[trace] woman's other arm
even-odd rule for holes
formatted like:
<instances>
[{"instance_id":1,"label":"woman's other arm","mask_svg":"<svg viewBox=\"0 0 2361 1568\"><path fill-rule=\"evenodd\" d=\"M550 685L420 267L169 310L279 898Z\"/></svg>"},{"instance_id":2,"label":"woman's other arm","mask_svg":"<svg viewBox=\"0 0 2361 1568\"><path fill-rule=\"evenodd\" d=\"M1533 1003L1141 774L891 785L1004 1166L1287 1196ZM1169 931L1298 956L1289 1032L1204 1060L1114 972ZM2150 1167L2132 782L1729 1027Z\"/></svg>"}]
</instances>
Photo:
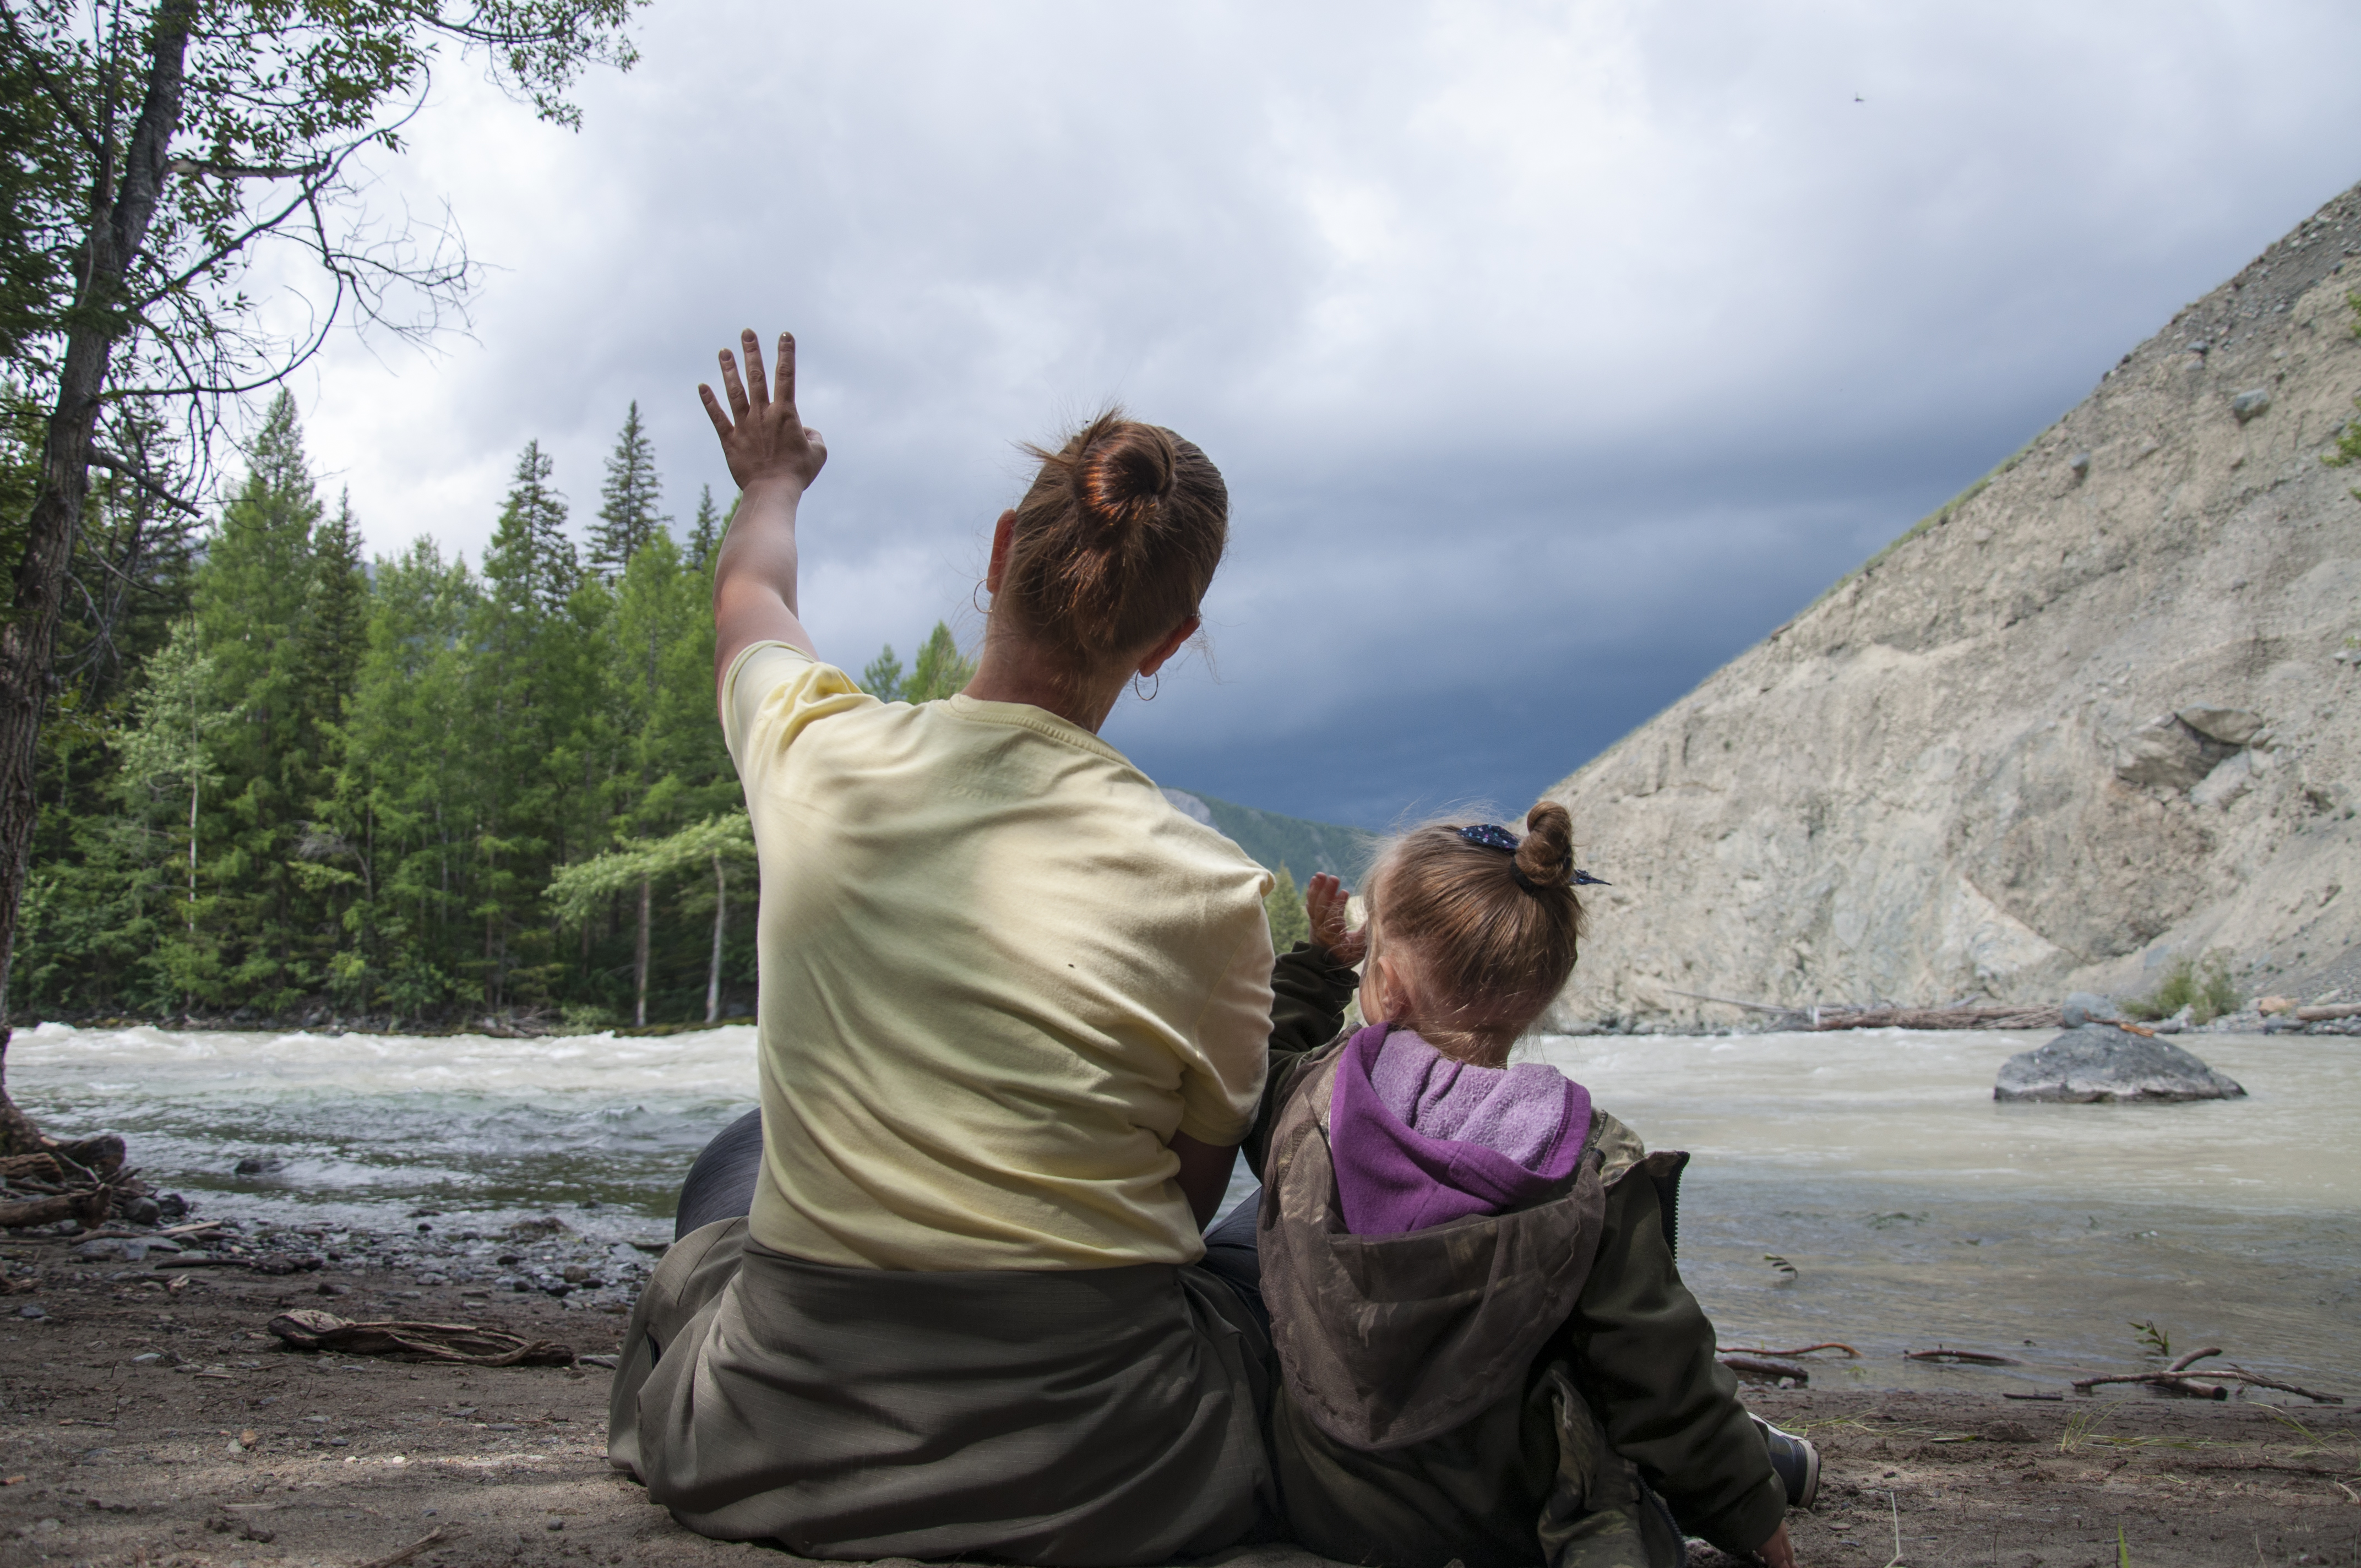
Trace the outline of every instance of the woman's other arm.
<instances>
[{"instance_id":1,"label":"woman's other arm","mask_svg":"<svg viewBox=\"0 0 2361 1568\"><path fill-rule=\"evenodd\" d=\"M1366 952L1366 931L1347 929L1347 894L1337 878L1322 872L1312 878L1305 897L1312 938L1276 959L1271 981L1273 996L1265 1091L1244 1147L1249 1168L1260 1179L1270 1135L1298 1065L1335 1040L1359 977L1353 969Z\"/></svg>"},{"instance_id":2,"label":"woman's other arm","mask_svg":"<svg viewBox=\"0 0 2361 1568\"><path fill-rule=\"evenodd\" d=\"M1216 1146L1176 1131L1168 1146L1180 1161L1180 1168L1173 1179L1190 1204L1194 1220L1201 1231L1213 1220L1224 1195L1237 1152L1236 1146Z\"/></svg>"},{"instance_id":3,"label":"woman's other arm","mask_svg":"<svg viewBox=\"0 0 2361 1568\"><path fill-rule=\"evenodd\" d=\"M785 641L817 656L817 650L798 616L796 520L800 497L821 470L828 454L819 434L803 424L795 408L795 344L791 334L779 334L774 388L766 382L756 335L750 328L741 334L746 379L741 382L736 357L727 348L719 355L728 409L708 385L699 384L700 398L716 428L732 479L741 487L740 503L716 565L714 594L717 688L739 653L754 642Z\"/></svg>"}]
</instances>

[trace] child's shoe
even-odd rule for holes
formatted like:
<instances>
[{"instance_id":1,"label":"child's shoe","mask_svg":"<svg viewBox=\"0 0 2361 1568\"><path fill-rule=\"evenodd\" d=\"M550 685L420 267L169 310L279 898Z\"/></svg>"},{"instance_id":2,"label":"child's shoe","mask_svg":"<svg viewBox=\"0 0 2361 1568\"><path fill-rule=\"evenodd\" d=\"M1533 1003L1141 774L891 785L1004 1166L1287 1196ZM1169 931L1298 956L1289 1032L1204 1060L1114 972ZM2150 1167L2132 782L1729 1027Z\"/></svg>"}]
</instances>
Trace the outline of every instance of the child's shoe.
<instances>
[{"instance_id":1,"label":"child's shoe","mask_svg":"<svg viewBox=\"0 0 2361 1568\"><path fill-rule=\"evenodd\" d=\"M1765 1440L1774 1471L1784 1486L1790 1508L1810 1508L1816 1498L1821 1463L1816 1447L1806 1440L1787 1434L1758 1417L1750 1415Z\"/></svg>"}]
</instances>

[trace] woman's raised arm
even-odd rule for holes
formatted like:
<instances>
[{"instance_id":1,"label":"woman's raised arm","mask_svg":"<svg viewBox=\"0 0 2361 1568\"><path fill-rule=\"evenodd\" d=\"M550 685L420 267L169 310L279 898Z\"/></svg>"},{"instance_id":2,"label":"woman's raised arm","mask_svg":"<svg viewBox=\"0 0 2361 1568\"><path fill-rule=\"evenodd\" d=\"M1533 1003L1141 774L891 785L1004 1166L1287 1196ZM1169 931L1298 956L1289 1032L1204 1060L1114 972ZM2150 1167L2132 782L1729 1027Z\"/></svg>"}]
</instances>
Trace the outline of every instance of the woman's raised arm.
<instances>
[{"instance_id":1,"label":"woman's raised arm","mask_svg":"<svg viewBox=\"0 0 2361 1568\"><path fill-rule=\"evenodd\" d=\"M768 641L785 641L818 655L798 614L796 522L799 499L822 468L828 453L818 433L802 424L795 406L795 344L791 334L779 334L774 390L766 381L755 334L749 328L741 335L746 381L741 385L736 356L725 348L719 356L728 410L708 385L699 384L699 396L716 429L732 478L741 488L740 502L717 561L714 589L717 688L736 656L752 643Z\"/></svg>"}]
</instances>

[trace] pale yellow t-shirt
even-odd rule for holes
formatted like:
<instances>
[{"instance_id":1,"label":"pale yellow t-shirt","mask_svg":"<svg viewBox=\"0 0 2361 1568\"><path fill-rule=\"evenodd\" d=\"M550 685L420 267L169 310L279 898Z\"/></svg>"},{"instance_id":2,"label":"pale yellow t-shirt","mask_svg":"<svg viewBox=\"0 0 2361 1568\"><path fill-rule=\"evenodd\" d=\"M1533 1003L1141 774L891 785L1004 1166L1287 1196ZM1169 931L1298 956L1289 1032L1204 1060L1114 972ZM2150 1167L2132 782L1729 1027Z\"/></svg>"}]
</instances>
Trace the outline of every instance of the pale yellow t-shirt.
<instances>
[{"instance_id":1,"label":"pale yellow t-shirt","mask_svg":"<svg viewBox=\"0 0 2361 1568\"><path fill-rule=\"evenodd\" d=\"M923 1270L1085 1268L1196 1261L1203 1250L1167 1146L1176 1129L1214 1146L1235 1144L1249 1127L1264 1079L1273 954L1262 903L1271 878L1225 838L1174 811L1147 777L1095 736L1038 707L956 697L920 705L884 704L797 649L772 641L741 654L724 684L725 734L745 790L761 863L759 1058L766 1138L749 1228L767 1246L826 1265Z\"/></svg>"}]
</instances>

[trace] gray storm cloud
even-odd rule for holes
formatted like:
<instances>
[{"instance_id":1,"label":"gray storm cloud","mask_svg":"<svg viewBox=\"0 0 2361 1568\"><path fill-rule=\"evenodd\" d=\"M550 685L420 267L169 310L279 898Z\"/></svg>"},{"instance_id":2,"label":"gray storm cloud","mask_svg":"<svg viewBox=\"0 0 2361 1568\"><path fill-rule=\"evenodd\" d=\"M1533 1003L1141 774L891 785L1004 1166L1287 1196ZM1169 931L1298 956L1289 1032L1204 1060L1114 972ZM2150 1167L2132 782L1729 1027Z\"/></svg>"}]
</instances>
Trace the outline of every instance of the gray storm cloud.
<instances>
[{"instance_id":1,"label":"gray storm cloud","mask_svg":"<svg viewBox=\"0 0 2361 1568\"><path fill-rule=\"evenodd\" d=\"M1017 451L1115 399L1198 440L1225 468L1236 506L1235 553L1208 606L1213 660L1167 677L1157 703L1121 708L1108 733L1160 779L1280 810L1380 824L1414 806L1484 795L1514 806L1682 690L2073 403L2115 356L2356 176L2361 13L2321 4L1859 7L668 5L646 12L638 71L588 83L579 136L544 128L451 66L407 156L381 165L387 199L449 205L489 271L470 336L433 357L342 341L301 387L315 455L387 552L424 532L473 558L489 534L516 449L543 439L581 517L595 508L600 459L632 398L650 421L675 514L726 481L691 389L741 324L799 334L806 409L833 453L805 512L806 612L824 650L851 666L947 617L970 634L983 529L1023 483Z\"/></svg>"}]
</instances>

